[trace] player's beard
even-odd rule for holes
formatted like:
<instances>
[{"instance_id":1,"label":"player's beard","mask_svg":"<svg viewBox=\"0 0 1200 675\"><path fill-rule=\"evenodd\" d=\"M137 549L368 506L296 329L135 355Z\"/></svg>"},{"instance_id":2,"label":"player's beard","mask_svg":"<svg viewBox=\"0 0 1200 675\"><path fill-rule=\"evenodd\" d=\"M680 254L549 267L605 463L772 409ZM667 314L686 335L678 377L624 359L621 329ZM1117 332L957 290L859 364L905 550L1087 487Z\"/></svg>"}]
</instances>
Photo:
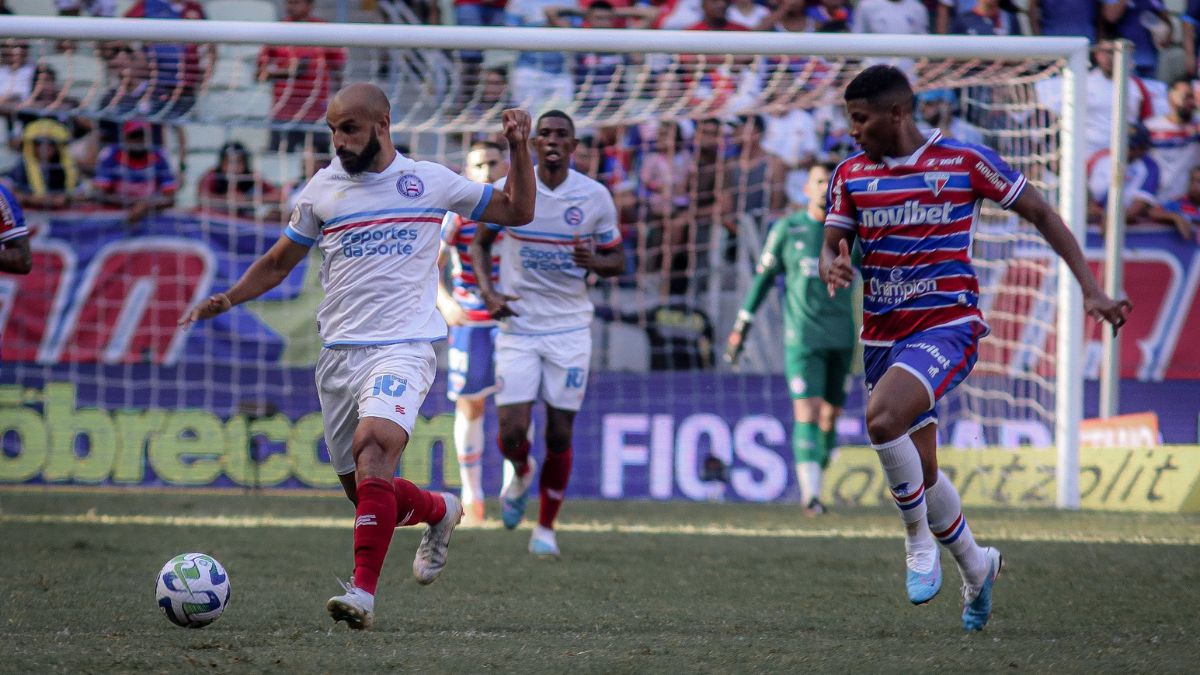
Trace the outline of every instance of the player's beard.
<instances>
[{"instance_id":1,"label":"player's beard","mask_svg":"<svg viewBox=\"0 0 1200 675\"><path fill-rule=\"evenodd\" d=\"M372 132L371 138L360 152L356 153L348 151L339 151L337 155L343 167L348 174L360 174L370 167L381 150L381 146L376 133Z\"/></svg>"}]
</instances>

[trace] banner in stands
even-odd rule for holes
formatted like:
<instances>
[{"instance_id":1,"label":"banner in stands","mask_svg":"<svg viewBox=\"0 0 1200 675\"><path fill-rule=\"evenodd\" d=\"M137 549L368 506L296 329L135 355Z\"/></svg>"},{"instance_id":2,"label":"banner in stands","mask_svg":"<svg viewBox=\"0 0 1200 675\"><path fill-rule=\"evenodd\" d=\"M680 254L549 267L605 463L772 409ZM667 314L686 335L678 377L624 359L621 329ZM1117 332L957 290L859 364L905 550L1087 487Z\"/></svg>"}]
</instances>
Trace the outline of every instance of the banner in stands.
<instances>
[{"instance_id":1,"label":"banner in stands","mask_svg":"<svg viewBox=\"0 0 1200 675\"><path fill-rule=\"evenodd\" d=\"M186 215L166 216L132 227L115 217L73 215L37 224L35 274L0 278L0 483L300 487L337 488L338 482L328 465L311 366L318 351L312 323L320 293L313 257L264 299L184 333L175 324L185 309L214 289L227 287L278 234L243 221L202 221ZM577 420L572 495L585 498L768 501L796 499L790 447L791 405L782 376L721 373L701 370L664 370L640 373L594 372L585 405ZM1122 411L1155 411L1165 443L1195 443L1200 399L1200 357L1176 346L1199 339L1200 254L1168 233L1132 233L1126 281L1137 308L1123 334ZM452 411L440 376L422 408L422 420L403 459L402 473L420 484L456 488L459 474L451 446ZM995 436L1014 445L1035 445L1050 432L1029 421L1014 421ZM485 484L490 495L498 492L501 471L498 452L486 452ZM864 444L861 418L855 413L843 418L842 443ZM726 468L723 481L706 481L704 465L711 455ZM1094 416L1096 384L1088 382L1085 410ZM861 387L855 387L846 410L862 411ZM490 415L486 438L495 437Z\"/></svg>"}]
</instances>

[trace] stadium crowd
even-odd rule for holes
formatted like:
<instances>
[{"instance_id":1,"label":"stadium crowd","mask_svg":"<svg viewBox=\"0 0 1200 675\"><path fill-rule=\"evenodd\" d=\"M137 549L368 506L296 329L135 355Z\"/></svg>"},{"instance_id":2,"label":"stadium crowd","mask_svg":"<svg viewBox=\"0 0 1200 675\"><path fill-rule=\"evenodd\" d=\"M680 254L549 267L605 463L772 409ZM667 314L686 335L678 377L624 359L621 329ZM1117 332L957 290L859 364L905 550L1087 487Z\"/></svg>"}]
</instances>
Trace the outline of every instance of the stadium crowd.
<instances>
[{"instance_id":1,"label":"stadium crowd","mask_svg":"<svg viewBox=\"0 0 1200 675\"><path fill-rule=\"evenodd\" d=\"M8 38L0 50L0 131L7 132L0 158L4 179L28 210L75 208L123 209L132 224L158 209L177 208L276 223L290 212L289 198L330 156L322 121L327 99L348 76L353 54L344 48L222 46L116 42L39 44ZM1172 224L1184 238L1194 238L1200 215L1200 128L1195 115L1197 28L1200 24L1200 0L1161 2L1157 0L800 0L668 0L664 2L618 0L456 0L444 7L429 0L377 0L375 17L386 22L704 30L994 35L1082 35L1096 46L1087 91L1090 212L1099 221L1107 191L1112 66L1111 49L1117 37L1132 41L1135 73L1130 85L1130 163L1124 201L1131 221ZM634 125L581 128L575 167L610 187L618 207L635 274L660 279L664 296L684 293L714 260L734 254L739 228L752 224L761 235L771 220L803 206L807 169L819 162L841 159L854 150L840 109L833 105L766 113L749 108L724 117L662 118ZM594 112L630 95L618 70L656 57L638 54L522 52L496 63L480 52L462 49L448 59L470 90L462 109L478 111L553 100L574 101L577 110ZM305 22L345 13L346 7L305 0L214 0L206 5L192 0L0 0L0 11L169 19L252 18ZM969 105L970 89L923 91L919 96L920 122L953 138L995 144L986 105ZM241 104L212 93L235 79L269 99L259 128L213 125L215 107ZM402 80L413 64L395 50L370 56L374 76ZM1038 84L1038 105L1053 112L1060 104L1053 81ZM472 140L502 140L485 133L461 138L463 151ZM738 76L713 68L711 78ZM426 74L424 86L437 87L436 78Z\"/></svg>"}]
</instances>

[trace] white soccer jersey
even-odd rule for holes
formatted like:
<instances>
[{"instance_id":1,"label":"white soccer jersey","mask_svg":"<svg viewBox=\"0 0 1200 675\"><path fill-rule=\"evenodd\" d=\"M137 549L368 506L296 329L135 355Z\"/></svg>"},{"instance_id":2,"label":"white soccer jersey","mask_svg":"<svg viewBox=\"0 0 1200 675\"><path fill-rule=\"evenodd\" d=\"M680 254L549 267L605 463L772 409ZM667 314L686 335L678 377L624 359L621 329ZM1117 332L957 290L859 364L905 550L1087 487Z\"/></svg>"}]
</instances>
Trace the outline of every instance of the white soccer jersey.
<instances>
[{"instance_id":1,"label":"white soccer jersey","mask_svg":"<svg viewBox=\"0 0 1200 675\"><path fill-rule=\"evenodd\" d=\"M500 291L520 299L508 303L518 315L501 321L501 330L508 333L528 335L552 334L587 327L593 318L593 306L588 295L585 271L573 263L573 251L576 240L590 242L598 250L621 246L615 203L604 185L570 169L567 179L553 191L536 178L537 195L533 220L526 226L504 229L504 237L500 245L501 254ZM496 185L502 188L505 179L501 179Z\"/></svg>"},{"instance_id":2,"label":"white soccer jersey","mask_svg":"<svg viewBox=\"0 0 1200 675\"><path fill-rule=\"evenodd\" d=\"M284 235L305 246L318 245L323 254L321 280L326 294L317 312L317 328L325 347L340 348L445 339L447 327L436 305L440 224L447 210L477 220L491 199L493 187L468 180L436 163L415 161L399 154L384 172L348 175L337 158L313 177L301 192Z\"/></svg>"}]
</instances>

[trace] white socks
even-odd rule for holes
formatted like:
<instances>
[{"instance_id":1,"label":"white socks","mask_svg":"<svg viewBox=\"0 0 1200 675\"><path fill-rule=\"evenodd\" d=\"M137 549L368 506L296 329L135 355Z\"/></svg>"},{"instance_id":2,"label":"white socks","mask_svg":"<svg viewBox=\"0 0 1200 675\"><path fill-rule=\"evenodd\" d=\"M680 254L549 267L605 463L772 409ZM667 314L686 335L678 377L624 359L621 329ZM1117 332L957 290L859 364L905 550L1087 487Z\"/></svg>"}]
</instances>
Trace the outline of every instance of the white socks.
<instances>
[{"instance_id":1,"label":"white socks","mask_svg":"<svg viewBox=\"0 0 1200 675\"><path fill-rule=\"evenodd\" d=\"M813 499L820 497L822 485L822 471L819 462L808 461L795 463L801 501L801 505L807 507Z\"/></svg>"},{"instance_id":2,"label":"white socks","mask_svg":"<svg viewBox=\"0 0 1200 675\"><path fill-rule=\"evenodd\" d=\"M956 489L944 473L939 470L937 482L925 492L929 528L938 541L953 554L964 577L977 575L987 562L983 548L976 543L961 509L961 501Z\"/></svg>"},{"instance_id":3,"label":"white socks","mask_svg":"<svg viewBox=\"0 0 1200 675\"><path fill-rule=\"evenodd\" d=\"M937 558L937 548L929 529L922 468L919 454L910 437L906 434L882 444L872 444L878 455L891 493L906 527L906 550L908 567L917 572L926 573L932 570Z\"/></svg>"},{"instance_id":4,"label":"white socks","mask_svg":"<svg viewBox=\"0 0 1200 675\"><path fill-rule=\"evenodd\" d=\"M482 455L484 447L484 418L470 419L464 414L456 413L454 422L453 435L459 466L461 482L461 496L464 503L482 502L484 498L482 482Z\"/></svg>"}]
</instances>

